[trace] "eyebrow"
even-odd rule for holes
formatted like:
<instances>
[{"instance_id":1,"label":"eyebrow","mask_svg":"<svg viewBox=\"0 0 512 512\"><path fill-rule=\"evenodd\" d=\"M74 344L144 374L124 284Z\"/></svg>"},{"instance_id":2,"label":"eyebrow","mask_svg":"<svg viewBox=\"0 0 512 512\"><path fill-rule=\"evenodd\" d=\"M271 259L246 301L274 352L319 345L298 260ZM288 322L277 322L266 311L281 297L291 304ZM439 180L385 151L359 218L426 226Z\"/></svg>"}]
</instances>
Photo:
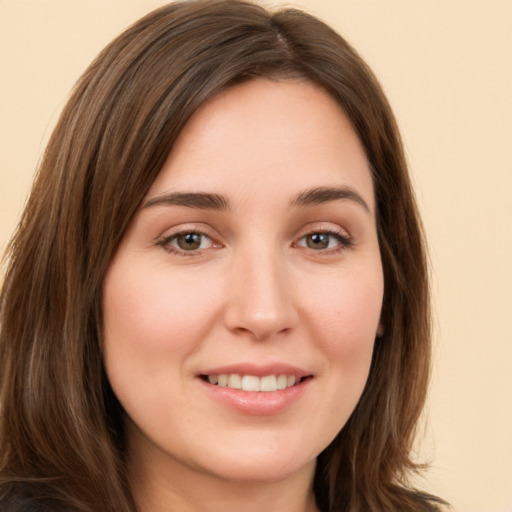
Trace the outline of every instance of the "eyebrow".
<instances>
[{"instance_id":1,"label":"eyebrow","mask_svg":"<svg viewBox=\"0 0 512 512\"><path fill-rule=\"evenodd\" d=\"M175 192L158 196L147 201L142 207L145 208L164 205L168 206L172 205L189 207L198 209L215 210L225 211L229 209L229 202L227 198L219 194L199 192L187 192L183 193L179 192Z\"/></svg>"},{"instance_id":2,"label":"eyebrow","mask_svg":"<svg viewBox=\"0 0 512 512\"><path fill-rule=\"evenodd\" d=\"M350 187L342 186L344 187L323 187L315 188L301 192L291 202L292 206L299 207L304 207L318 205L339 200L347 200L352 201L362 206L366 212L370 213L370 208L360 194Z\"/></svg>"},{"instance_id":3,"label":"eyebrow","mask_svg":"<svg viewBox=\"0 0 512 512\"><path fill-rule=\"evenodd\" d=\"M197 192L174 192L161 195L148 200L143 206L143 208L149 208L155 206L182 206L192 208L210 210L227 211L230 207L228 198L220 194L215 193ZM350 200L362 206L364 210L370 213L369 206L360 195L353 189L349 187L319 187L299 192L291 202L291 207L305 207L318 205L339 200Z\"/></svg>"}]
</instances>

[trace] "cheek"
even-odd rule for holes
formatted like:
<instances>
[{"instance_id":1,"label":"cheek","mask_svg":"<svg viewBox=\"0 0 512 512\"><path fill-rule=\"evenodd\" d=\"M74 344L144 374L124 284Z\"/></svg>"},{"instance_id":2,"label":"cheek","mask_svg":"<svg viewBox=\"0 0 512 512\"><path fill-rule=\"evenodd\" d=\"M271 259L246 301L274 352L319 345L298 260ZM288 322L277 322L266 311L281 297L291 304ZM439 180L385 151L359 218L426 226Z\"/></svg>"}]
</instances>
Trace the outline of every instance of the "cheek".
<instances>
[{"instance_id":1,"label":"cheek","mask_svg":"<svg viewBox=\"0 0 512 512\"><path fill-rule=\"evenodd\" d=\"M209 293L199 294L196 281L175 276L171 279L166 278L169 269L154 266L147 268L140 260L134 265L126 258L113 262L105 278L103 290L103 355L106 369L111 385L119 400L131 412L129 405L144 404L144 411L159 404L152 403L157 399L151 388L174 390L177 397L182 392L183 372L187 370L183 363L200 345L207 333L216 307Z\"/></svg>"},{"instance_id":2,"label":"cheek","mask_svg":"<svg viewBox=\"0 0 512 512\"><path fill-rule=\"evenodd\" d=\"M329 366L326 370L347 391L351 390L351 395L356 395L362 391L366 381L371 361L375 338L380 318L383 294L383 281L380 265L376 265L373 271L367 268L358 273L354 271L351 274L330 279L311 298L310 303L312 307L309 313L311 333L312 337L330 362Z\"/></svg>"},{"instance_id":3,"label":"cheek","mask_svg":"<svg viewBox=\"0 0 512 512\"><path fill-rule=\"evenodd\" d=\"M109 270L105 279L103 293L104 335L106 345L119 345L155 355L160 351L188 351L207 324L207 320L214 303L201 300L197 288L197 283L184 282L175 276L171 279L167 279L165 270L155 268L147 270L140 265L132 265L125 269L123 264L115 262Z\"/></svg>"},{"instance_id":4,"label":"cheek","mask_svg":"<svg viewBox=\"0 0 512 512\"><path fill-rule=\"evenodd\" d=\"M370 369L376 333L380 317L383 293L383 281L379 263L373 267L369 266L358 272L352 267L350 273L337 272L328 278L318 280L315 288L309 287L309 310L307 314L308 336L312 339L322 355L322 363L319 368L318 385L321 391L322 401L317 404L318 415L314 420L317 431L322 433L318 438L326 441L326 445L333 440L347 422L358 403L365 387Z\"/></svg>"},{"instance_id":5,"label":"cheek","mask_svg":"<svg viewBox=\"0 0 512 512\"><path fill-rule=\"evenodd\" d=\"M345 340L348 345L356 349L362 341L369 339L373 341L379 324L383 295L383 278L379 265L373 270L364 269L360 272L352 272L347 275L340 274L324 280L323 286L317 286L314 294L310 293L310 319L316 324L319 331L325 333L329 339L334 340L338 338ZM332 348L336 348L337 344L335 342Z\"/></svg>"},{"instance_id":6,"label":"cheek","mask_svg":"<svg viewBox=\"0 0 512 512\"><path fill-rule=\"evenodd\" d=\"M135 262L125 253L111 264L104 281L103 292L103 355L105 367L112 389L130 417L138 424L143 425L163 416L162 404L185 411L188 405L180 402L185 393L183 374L187 371L185 363L189 355L198 349L205 337L215 310L214 301L210 300L211 294L198 292L199 283L193 279L176 276L168 277L169 269L156 264L148 265L139 259Z\"/></svg>"}]
</instances>

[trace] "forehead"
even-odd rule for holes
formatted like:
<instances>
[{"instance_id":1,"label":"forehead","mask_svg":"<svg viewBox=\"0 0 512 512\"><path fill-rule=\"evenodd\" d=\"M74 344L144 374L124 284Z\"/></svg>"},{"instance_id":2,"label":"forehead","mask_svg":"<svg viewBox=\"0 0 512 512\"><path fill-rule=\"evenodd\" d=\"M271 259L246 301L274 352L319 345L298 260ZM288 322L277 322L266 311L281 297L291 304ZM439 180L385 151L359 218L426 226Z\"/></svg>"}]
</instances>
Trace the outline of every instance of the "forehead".
<instances>
[{"instance_id":1,"label":"forehead","mask_svg":"<svg viewBox=\"0 0 512 512\"><path fill-rule=\"evenodd\" d=\"M227 89L200 107L186 125L178 137L162 170L150 190L149 196L166 192L189 190L198 190L228 195L242 193L246 198L261 195L270 201L272 196L294 195L301 190L321 186L349 186L358 190L373 210L373 184L364 149L349 120L337 102L322 88L308 81L276 81L257 79Z\"/></svg>"}]
</instances>

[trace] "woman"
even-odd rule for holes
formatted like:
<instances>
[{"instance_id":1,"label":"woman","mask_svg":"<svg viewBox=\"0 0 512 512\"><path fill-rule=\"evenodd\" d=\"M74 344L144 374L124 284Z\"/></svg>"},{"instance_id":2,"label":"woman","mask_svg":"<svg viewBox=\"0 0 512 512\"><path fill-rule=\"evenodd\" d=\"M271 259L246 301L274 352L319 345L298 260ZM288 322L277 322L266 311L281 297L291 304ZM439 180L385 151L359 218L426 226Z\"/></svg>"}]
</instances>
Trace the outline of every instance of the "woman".
<instances>
[{"instance_id":1,"label":"woman","mask_svg":"<svg viewBox=\"0 0 512 512\"><path fill-rule=\"evenodd\" d=\"M1 352L0 501L2 510L150 511L179 510L357 511L438 510L441 501L408 486L408 474L417 468L410 456L415 429L425 399L430 355L428 282L423 238L399 136L389 105L371 72L348 44L323 23L297 10L270 13L255 5L238 1L194 1L169 4L138 21L104 50L79 80L49 143L23 218L10 246L10 261L1 297Z\"/></svg>"}]
</instances>

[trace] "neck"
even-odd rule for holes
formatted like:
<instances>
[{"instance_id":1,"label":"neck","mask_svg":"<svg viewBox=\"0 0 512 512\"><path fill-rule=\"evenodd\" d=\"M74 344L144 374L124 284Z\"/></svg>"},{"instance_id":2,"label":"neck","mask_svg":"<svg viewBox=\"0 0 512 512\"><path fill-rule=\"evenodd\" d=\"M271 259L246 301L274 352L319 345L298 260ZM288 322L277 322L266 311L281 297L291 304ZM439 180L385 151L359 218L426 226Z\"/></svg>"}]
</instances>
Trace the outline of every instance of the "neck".
<instances>
[{"instance_id":1,"label":"neck","mask_svg":"<svg viewBox=\"0 0 512 512\"><path fill-rule=\"evenodd\" d=\"M318 512L315 502L312 486L315 467L314 462L279 481L248 481L228 479L184 465L178 461L168 460L161 464L145 464L144 454L131 454L129 461L129 478L134 499L139 512L166 512L170 510L182 512L241 512L262 512Z\"/></svg>"}]
</instances>

